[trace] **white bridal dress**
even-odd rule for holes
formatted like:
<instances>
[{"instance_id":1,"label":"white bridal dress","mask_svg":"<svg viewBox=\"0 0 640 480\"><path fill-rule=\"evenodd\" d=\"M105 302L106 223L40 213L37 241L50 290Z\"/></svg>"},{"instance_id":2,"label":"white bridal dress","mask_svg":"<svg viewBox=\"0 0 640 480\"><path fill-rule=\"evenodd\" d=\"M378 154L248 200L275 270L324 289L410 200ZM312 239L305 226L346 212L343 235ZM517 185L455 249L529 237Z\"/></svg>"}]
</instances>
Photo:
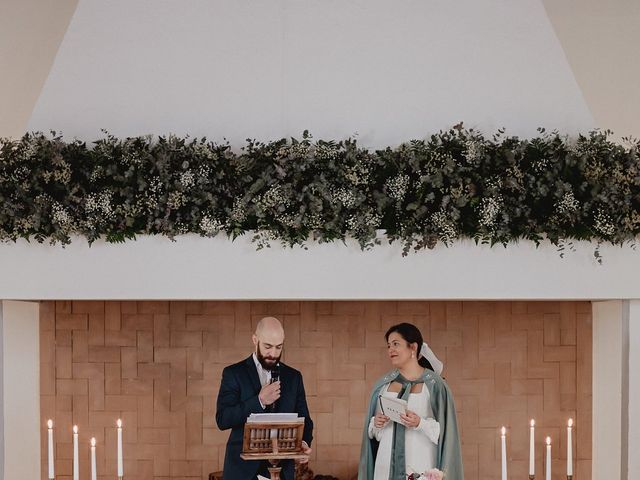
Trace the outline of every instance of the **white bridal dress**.
<instances>
[{"instance_id":1,"label":"white bridal dress","mask_svg":"<svg viewBox=\"0 0 640 480\"><path fill-rule=\"evenodd\" d=\"M433 417L433 412L431 408L429 390L422 384L422 391L417 393L410 393L408 401L408 409L416 413L422 418L418 428L405 428L405 448L406 472L424 472L436 466L437 452L437 446L440 430L440 425ZM368 432L370 438L374 438L380 442L376 457L374 475L374 480L388 480L389 476L391 457L391 450L393 435L393 421L389 421L383 428L374 427L374 416L370 420ZM382 388L380 395L397 398L397 392L389 392L387 385ZM379 402L375 413L381 412Z\"/></svg>"}]
</instances>

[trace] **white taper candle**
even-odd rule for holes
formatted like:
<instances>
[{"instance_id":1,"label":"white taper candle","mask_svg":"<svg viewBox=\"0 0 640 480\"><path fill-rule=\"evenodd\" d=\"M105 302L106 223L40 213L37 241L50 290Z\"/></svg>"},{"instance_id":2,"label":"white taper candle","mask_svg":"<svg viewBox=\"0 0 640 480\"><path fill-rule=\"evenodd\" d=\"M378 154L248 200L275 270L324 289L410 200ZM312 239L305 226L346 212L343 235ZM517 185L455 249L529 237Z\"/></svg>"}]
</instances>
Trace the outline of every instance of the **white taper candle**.
<instances>
[{"instance_id":1,"label":"white taper candle","mask_svg":"<svg viewBox=\"0 0 640 480\"><path fill-rule=\"evenodd\" d=\"M73 480L79 480L79 463L78 442L78 428L76 424L73 427Z\"/></svg>"},{"instance_id":2,"label":"white taper candle","mask_svg":"<svg viewBox=\"0 0 640 480\"><path fill-rule=\"evenodd\" d=\"M529 475L534 477L535 473L535 420L531 418L530 425L530 441L529 464Z\"/></svg>"},{"instance_id":3,"label":"white taper candle","mask_svg":"<svg viewBox=\"0 0 640 480\"><path fill-rule=\"evenodd\" d=\"M122 422L120 418L117 421L117 477L123 477L123 459L122 436Z\"/></svg>"},{"instance_id":4,"label":"white taper candle","mask_svg":"<svg viewBox=\"0 0 640 480\"><path fill-rule=\"evenodd\" d=\"M551 439L550 437L546 437L546 444L547 446L546 451L545 480L551 480Z\"/></svg>"},{"instance_id":5,"label":"white taper candle","mask_svg":"<svg viewBox=\"0 0 640 480\"><path fill-rule=\"evenodd\" d=\"M91 480L97 480L96 463L96 440L95 438L91 438Z\"/></svg>"},{"instance_id":6,"label":"white taper candle","mask_svg":"<svg viewBox=\"0 0 640 480\"><path fill-rule=\"evenodd\" d=\"M53 432L53 423L50 418L47 423L48 429L48 479L55 479L54 466L54 455Z\"/></svg>"},{"instance_id":7,"label":"white taper candle","mask_svg":"<svg viewBox=\"0 0 640 480\"><path fill-rule=\"evenodd\" d=\"M506 428L503 426L501 429L501 455L502 461L501 459L502 472L501 476L502 480L507 480L507 470L506 447Z\"/></svg>"},{"instance_id":8,"label":"white taper candle","mask_svg":"<svg viewBox=\"0 0 640 480\"><path fill-rule=\"evenodd\" d=\"M573 420L569 418L567 429L567 476L573 476L573 469L572 448L572 432Z\"/></svg>"}]
</instances>

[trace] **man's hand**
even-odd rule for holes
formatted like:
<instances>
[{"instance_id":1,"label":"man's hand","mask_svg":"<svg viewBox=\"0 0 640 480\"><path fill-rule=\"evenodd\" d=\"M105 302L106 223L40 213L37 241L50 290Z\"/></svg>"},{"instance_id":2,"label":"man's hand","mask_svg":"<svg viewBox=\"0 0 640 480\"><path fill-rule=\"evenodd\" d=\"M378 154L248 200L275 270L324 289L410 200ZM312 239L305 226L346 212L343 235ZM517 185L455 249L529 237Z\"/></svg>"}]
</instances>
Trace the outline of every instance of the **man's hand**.
<instances>
[{"instance_id":1,"label":"man's hand","mask_svg":"<svg viewBox=\"0 0 640 480\"><path fill-rule=\"evenodd\" d=\"M262 405L267 406L272 404L280 398L280 381L277 381L270 384L265 385L261 390L258 396L260 401Z\"/></svg>"},{"instance_id":2,"label":"man's hand","mask_svg":"<svg viewBox=\"0 0 640 480\"><path fill-rule=\"evenodd\" d=\"M310 456L312 451L312 450L304 440L303 440L301 445L303 454ZM308 463L308 459L301 459L296 461L296 463Z\"/></svg>"}]
</instances>

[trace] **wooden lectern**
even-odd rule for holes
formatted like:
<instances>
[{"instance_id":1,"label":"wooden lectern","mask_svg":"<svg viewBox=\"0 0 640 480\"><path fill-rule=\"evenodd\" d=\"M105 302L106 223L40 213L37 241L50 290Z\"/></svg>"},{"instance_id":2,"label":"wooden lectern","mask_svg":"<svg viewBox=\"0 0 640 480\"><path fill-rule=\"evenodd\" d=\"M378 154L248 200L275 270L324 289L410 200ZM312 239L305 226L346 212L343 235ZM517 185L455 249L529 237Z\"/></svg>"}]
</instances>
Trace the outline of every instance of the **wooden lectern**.
<instances>
[{"instance_id":1,"label":"wooden lectern","mask_svg":"<svg viewBox=\"0 0 640 480\"><path fill-rule=\"evenodd\" d=\"M268 460L272 466L268 468L272 480L280 480L281 467L278 466L280 460L289 459L297 460L308 459L308 455L302 454L302 440L304 425L304 418L298 418L292 421L260 422L247 422L244 427L243 448L241 456L242 460Z\"/></svg>"}]
</instances>

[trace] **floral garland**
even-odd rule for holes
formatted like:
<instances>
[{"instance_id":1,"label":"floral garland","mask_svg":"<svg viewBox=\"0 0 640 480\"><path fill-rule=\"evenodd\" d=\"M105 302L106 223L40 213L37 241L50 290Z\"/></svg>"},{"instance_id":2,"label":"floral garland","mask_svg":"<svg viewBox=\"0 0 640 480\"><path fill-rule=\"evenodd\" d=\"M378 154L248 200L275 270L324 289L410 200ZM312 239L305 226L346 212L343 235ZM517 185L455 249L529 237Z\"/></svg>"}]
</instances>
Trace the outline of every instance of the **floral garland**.
<instances>
[{"instance_id":1,"label":"floral garland","mask_svg":"<svg viewBox=\"0 0 640 480\"><path fill-rule=\"evenodd\" d=\"M259 250L277 240L289 246L354 238L364 250L381 242L376 231L383 228L389 241L402 241L404 254L469 237L480 243L507 244L524 238L538 243L546 238L562 252L575 239L618 244L633 243L640 232L640 141L628 138L620 145L609 140L610 131L594 131L573 139L540 129L537 138L528 139L506 136L502 129L490 138L460 125L421 140L413 140L397 147L372 151L359 147L354 139L339 141L313 140L306 130L301 138L264 143L251 140L237 153L227 144L174 136L119 138L106 134L90 146L79 140L66 142L57 134L28 133L19 139L0 139L0 241L15 241L20 238L67 244L73 235L82 235L90 242L102 237L109 242L120 242L140 234L161 234L172 238L188 232L212 237L222 232L233 238L251 232Z\"/></svg>"}]
</instances>

